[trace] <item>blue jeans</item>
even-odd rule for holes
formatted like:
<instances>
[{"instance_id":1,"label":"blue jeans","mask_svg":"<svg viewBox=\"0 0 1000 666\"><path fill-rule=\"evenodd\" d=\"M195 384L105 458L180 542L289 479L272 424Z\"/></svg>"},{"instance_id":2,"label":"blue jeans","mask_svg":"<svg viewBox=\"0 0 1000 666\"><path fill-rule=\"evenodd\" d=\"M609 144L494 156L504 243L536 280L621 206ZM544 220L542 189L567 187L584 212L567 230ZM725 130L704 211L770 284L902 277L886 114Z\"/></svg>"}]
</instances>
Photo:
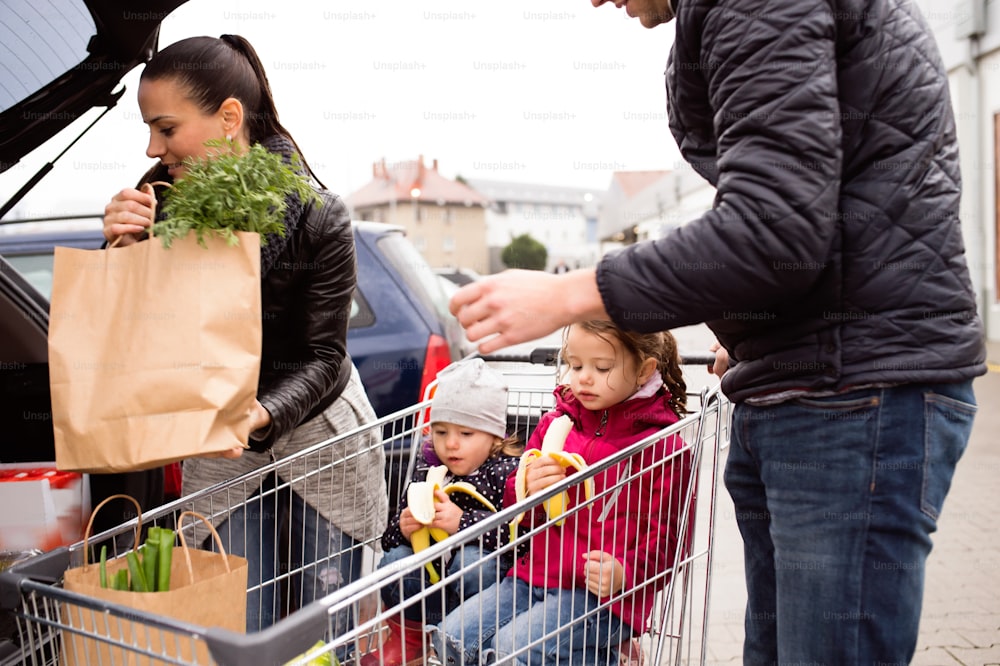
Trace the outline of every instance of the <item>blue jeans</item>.
<instances>
[{"instance_id":1,"label":"blue jeans","mask_svg":"<svg viewBox=\"0 0 1000 666\"><path fill-rule=\"evenodd\" d=\"M606 608L596 611L600 604L598 598L584 589L538 588L512 576L507 576L498 584L488 588L447 615L443 622L431 631L432 644L448 665L504 662L519 665L541 666L551 664L579 666L586 664L617 663L617 645L631 634L631 630Z\"/></svg>"},{"instance_id":2,"label":"blue jeans","mask_svg":"<svg viewBox=\"0 0 1000 666\"><path fill-rule=\"evenodd\" d=\"M766 408L738 404L733 411L732 436L724 480L734 502L738 526L743 538L748 599L745 618L744 664L909 664L915 649L923 594L925 563L932 546L931 538L957 463L967 445L976 408L971 381L957 384L911 385L859 390L834 397L799 399Z\"/></svg>"},{"instance_id":3,"label":"blue jeans","mask_svg":"<svg viewBox=\"0 0 1000 666\"><path fill-rule=\"evenodd\" d=\"M295 610L361 577L362 549L356 541L325 519L296 493L286 490L274 494L273 490L262 497L259 491L241 507L231 512L229 518L216 528L228 552L246 557L248 561L247 632L254 632L269 627L282 617L282 600L287 592L287 611ZM346 611L333 618L335 632L341 633L351 627L352 619ZM293 574L286 583L278 572Z\"/></svg>"},{"instance_id":4,"label":"blue jeans","mask_svg":"<svg viewBox=\"0 0 1000 666\"><path fill-rule=\"evenodd\" d=\"M506 574L507 569L499 566L501 560L494 556L484 561L486 554L479 545L467 545L453 552L444 577L458 576L440 588L428 593L430 585L429 575L425 567L409 571L398 581L387 585L381 589L381 596L386 608L395 607L410 599L421 599L421 603L415 603L405 608L404 615L407 619L429 623L441 622L444 615L466 599L493 585ZM395 567L396 563L414 553L410 546L398 546L386 552L378 568ZM442 564L438 560L435 564L440 574Z\"/></svg>"}]
</instances>

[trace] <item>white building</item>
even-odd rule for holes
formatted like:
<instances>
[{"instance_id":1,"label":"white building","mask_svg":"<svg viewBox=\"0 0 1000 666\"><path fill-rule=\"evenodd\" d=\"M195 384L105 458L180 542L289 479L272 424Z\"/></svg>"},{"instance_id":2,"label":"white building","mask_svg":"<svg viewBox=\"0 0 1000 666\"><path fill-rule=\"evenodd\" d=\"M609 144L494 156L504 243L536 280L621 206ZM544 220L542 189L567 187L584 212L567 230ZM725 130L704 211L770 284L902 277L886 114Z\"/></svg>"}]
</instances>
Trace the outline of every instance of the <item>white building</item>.
<instances>
[{"instance_id":1,"label":"white building","mask_svg":"<svg viewBox=\"0 0 1000 666\"><path fill-rule=\"evenodd\" d=\"M1000 340L1000 272L997 267L1000 221L1000 185L997 178L996 164L1000 153L1000 5L988 0L951 0L945 3L928 0L917 0L937 39L951 83L951 93L957 121L963 184L961 215L967 257L980 311L986 325L987 335L991 340Z\"/></svg>"},{"instance_id":2,"label":"white building","mask_svg":"<svg viewBox=\"0 0 1000 666\"><path fill-rule=\"evenodd\" d=\"M684 163L678 163L675 169L667 171L637 171L615 172L607 195L601 203L598 225L598 235L604 251L620 245L661 237L671 230L696 218L712 207L716 189Z\"/></svg>"},{"instance_id":3,"label":"white building","mask_svg":"<svg viewBox=\"0 0 1000 666\"><path fill-rule=\"evenodd\" d=\"M499 255L514 237L527 234L544 245L548 253L548 271L561 260L570 268L591 266L600 258L596 234L598 206L605 192L590 189L475 179L467 179L467 184L491 201L486 213L487 243L490 249L490 273L505 269Z\"/></svg>"}]
</instances>

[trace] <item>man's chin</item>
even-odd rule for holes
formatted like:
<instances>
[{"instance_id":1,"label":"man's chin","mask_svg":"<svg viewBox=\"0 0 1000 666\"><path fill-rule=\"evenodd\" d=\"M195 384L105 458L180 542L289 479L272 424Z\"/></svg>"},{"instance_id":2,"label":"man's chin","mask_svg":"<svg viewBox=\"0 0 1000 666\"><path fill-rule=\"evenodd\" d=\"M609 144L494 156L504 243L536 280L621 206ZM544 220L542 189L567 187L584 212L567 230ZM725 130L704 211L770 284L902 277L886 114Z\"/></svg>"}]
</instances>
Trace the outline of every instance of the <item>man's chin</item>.
<instances>
[{"instance_id":1,"label":"man's chin","mask_svg":"<svg viewBox=\"0 0 1000 666\"><path fill-rule=\"evenodd\" d=\"M646 14L638 17L641 24L645 28L650 29L666 23L670 21L675 17L671 14L669 15L659 14Z\"/></svg>"}]
</instances>

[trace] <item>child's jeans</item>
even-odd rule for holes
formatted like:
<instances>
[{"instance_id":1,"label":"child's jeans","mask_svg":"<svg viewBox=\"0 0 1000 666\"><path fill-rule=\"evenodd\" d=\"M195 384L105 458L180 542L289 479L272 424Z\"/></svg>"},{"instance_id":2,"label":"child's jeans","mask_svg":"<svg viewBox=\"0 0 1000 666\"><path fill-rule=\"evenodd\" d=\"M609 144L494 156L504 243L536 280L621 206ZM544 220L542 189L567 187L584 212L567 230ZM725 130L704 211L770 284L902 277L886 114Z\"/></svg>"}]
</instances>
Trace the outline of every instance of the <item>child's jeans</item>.
<instances>
[{"instance_id":1,"label":"child's jeans","mask_svg":"<svg viewBox=\"0 0 1000 666\"><path fill-rule=\"evenodd\" d=\"M631 629L607 609L595 610L601 605L597 597L583 589L538 588L509 575L498 584L487 589L449 613L442 623L432 630L432 644L445 665L486 664L500 662L536 666L559 664L563 666L605 663L610 654L611 663L617 663L617 645L631 636Z\"/></svg>"},{"instance_id":2,"label":"child's jeans","mask_svg":"<svg viewBox=\"0 0 1000 666\"><path fill-rule=\"evenodd\" d=\"M445 614L465 599L472 597L484 589L492 586L506 574L507 567L500 567L500 560L494 556L484 560L489 554L483 551L479 545L471 544L454 551L443 578L458 576L441 588L428 593L430 585L429 576L425 566L409 571L399 580L386 585L381 591L383 602L388 609L397 606L407 600L422 599L421 603L414 603L406 607L404 615L407 619L432 623L440 622ZM398 562L414 553L409 545L400 545L385 553L378 568L396 567ZM435 565L441 574L441 562L436 560Z\"/></svg>"}]
</instances>

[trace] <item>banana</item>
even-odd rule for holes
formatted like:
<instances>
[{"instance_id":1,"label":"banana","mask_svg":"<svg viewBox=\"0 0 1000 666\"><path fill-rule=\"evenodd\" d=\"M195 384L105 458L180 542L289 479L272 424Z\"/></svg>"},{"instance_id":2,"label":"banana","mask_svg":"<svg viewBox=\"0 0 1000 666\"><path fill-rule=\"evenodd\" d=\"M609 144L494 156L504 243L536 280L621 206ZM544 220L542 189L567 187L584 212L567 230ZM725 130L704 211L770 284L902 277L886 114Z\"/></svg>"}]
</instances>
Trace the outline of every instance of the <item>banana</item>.
<instances>
[{"instance_id":1,"label":"banana","mask_svg":"<svg viewBox=\"0 0 1000 666\"><path fill-rule=\"evenodd\" d=\"M526 471L530 460L535 457L550 456L565 468L572 468L583 472L588 466L582 455L578 453L565 453L563 449L566 440L572 428L572 422L568 415L561 415L552 421L543 438L541 449L527 449L521 457L515 479L517 502L521 501L527 497ZM565 491L542 503L547 515L551 519L557 519L565 513L568 503L568 495ZM593 478L588 478L583 481L585 497L589 500L593 495ZM516 535L516 526L523 520L524 512L514 518L511 527L512 541ZM562 526L564 519L555 521L557 526Z\"/></svg>"},{"instance_id":2,"label":"banana","mask_svg":"<svg viewBox=\"0 0 1000 666\"><path fill-rule=\"evenodd\" d=\"M411 482L407 491L407 502L415 520L424 525L410 536L411 544L415 553L427 549L432 539L439 542L450 536L444 529L428 527L434 521L435 511L434 506L436 490L441 489L448 494L459 492L470 495L492 512L498 511L494 505L471 484L467 482L455 482L441 487L449 470L444 464L429 469L425 482ZM431 562L425 564L431 584L440 581L440 576Z\"/></svg>"}]
</instances>

